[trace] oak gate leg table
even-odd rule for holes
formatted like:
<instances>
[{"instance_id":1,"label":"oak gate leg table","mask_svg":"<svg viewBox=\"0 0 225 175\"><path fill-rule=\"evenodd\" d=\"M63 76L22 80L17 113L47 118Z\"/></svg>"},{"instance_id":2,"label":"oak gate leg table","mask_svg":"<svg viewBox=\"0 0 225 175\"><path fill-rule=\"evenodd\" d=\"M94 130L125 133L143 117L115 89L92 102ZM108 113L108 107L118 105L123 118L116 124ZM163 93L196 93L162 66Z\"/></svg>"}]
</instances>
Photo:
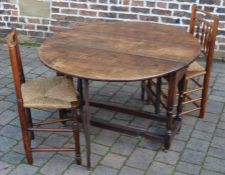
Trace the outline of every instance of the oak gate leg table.
<instances>
[{"instance_id":1,"label":"oak gate leg table","mask_svg":"<svg viewBox=\"0 0 225 175\"><path fill-rule=\"evenodd\" d=\"M109 129L134 135L139 135L148 138L155 138L163 140L165 149L169 149L172 139L180 128L182 119L180 115L182 108L181 103L183 96L183 88L185 73L188 66L197 58L200 53L200 44L194 37L181 28L177 27L158 24L139 22L94 22L90 23L78 24L75 28L66 30L55 34L43 43L39 51L40 58L43 63L50 68L60 73L78 78L78 89L81 93L81 99L84 103L82 117L87 147L87 166L91 168L90 157L90 123L94 125ZM113 104L89 100L89 80L116 82L121 82L140 81L167 75L169 84L168 87L168 105L166 114L152 113L143 111L139 111L129 108ZM123 112L145 118L162 122L166 124L167 131L164 135L152 133L145 130L127 126L121 126L117 124L107 123L99 120L95 120L90 117L89 107L90 105L116 111ZM175 97L177 87L179 92L178 104L176 112L174 112Z\"/></svg>"}]
</instances>

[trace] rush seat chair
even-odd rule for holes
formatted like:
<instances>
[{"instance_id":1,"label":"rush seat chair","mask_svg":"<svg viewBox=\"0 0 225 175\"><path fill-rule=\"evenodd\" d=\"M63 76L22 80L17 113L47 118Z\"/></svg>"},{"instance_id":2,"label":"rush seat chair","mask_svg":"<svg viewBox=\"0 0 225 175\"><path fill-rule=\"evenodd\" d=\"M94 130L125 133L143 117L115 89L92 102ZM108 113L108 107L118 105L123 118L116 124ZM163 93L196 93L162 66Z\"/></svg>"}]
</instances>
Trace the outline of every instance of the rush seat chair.
<instances>
[{"instance_id":1,"label":"rush seat chair","mask_svg":"<svg viewBox=\"0 0 225 175\"><path fill-rule=\"evenodd\" d=\"M80 141L79 128L77 118L77 110L78 102L77 98L76 91L73 84L72 78L68 78L64 76L59 76L44 78L38 78L33 80L25 81L25 79L19 46L18 35L15 29L13 29L8 35L6 40L8 45L9 52L14 82L17 100L17 104L21 128L22 132L22 136L26 157L29 164L32 164L33 162L32 152L49 152L72 151L75 153L76 161L77 164L81 164L80 145ZM75 143L75 146L70 148L31 148L31 142L34 138L34 131L39 132L72 132ZM51 120L42 121L36 124L32 123L31 108L46 109L46 108L63 110L64 109L71 109L72 113L72 118ZM64 122L69 120L72 120L73 123L72 128L65 128L42 127L46 125L53 124L59 122Z\"/></svg>"},{"instance_id":2,"label":"rush seat chair","mask_svg":"<svg viewBox=\"0 0 225 175\"><path fill-rule=\"evenodd\" d=\"M182 115L197 111L199 111L199 117L203 118L205 113L208 93L209 81L212 67L214 50L215 46L216 37L218 30L219 20L218 16L216 16L205 10L200 9L194 4L192 7L192 11L190 23L190 28L189 32L198 39L201 45L202 58L205 60L205 65L203 66L196 61L189 65L186 75L185 84L184 95L183 106L190 104L192 104L192 108L182 112ZM166 84L167 84L166 77L163 77L163 80L160 78L156 80L148 80L147 83L142 82L142 100L144 97L144 89L147 89L148 93L148 99L153 102L156 108L158 108L160 105L156 103L161 103L162 106L166 108L168 106L165 103L167 97L167 93L164 89L158 89ZM192 95L197 92L200 92L200 97L196 97L196 95ZM156 98L162 98L159 100ZM157 112L160 109L156 109Z\"/></svg>"}]
</instances>

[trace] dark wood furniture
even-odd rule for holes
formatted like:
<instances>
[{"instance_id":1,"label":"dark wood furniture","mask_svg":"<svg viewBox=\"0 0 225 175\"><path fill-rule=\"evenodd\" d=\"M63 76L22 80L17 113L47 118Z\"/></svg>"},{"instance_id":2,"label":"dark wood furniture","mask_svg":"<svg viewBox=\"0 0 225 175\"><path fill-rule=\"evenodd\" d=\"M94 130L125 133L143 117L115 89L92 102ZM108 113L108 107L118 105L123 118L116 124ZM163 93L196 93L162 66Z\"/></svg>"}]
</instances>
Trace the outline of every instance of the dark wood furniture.
<instances>
[{"instance_id":1,"label":"dark wood furniture","mask_svg":"<svg viewBox=\"0 0 225 175\"><path fill-rule=\"evenodd\" d=\"M183 106L192 104L192 108L184 110L180 115L184 115L192 112L199 111L199 118L203 118L205 113L207 100L209 82L212 65L214 51L217 32L218 30L218 23L219 18L213 15L205 10L198 9L196 5L192 5L192 13L190 23L190 34L197 38L201 45L202 56L205 60L205 65L203 66L196 61L188 67L185 81L184 98L182 102ZM163 107L167 107L166 101L167 97L167 93L164 89L168 90L165 86L160 90L156 86L161 87L160 85L162 80L158 79L156 84L153 80L148 80L148 89L150 95L149 100L153 101L156 107L156 111L159 111L160 95L161 97L161 103ZM198 93L196 92L201 92L200 97L192 94ZM203 80L199 78L203 76ZM144 96L142 92L142 97ZM167 83L163 84L166 85Z\"/></svg>"},{"instance_id":2,"label":"dark wood furniture","mask_svg":"<svg viewBox=\"0 0 225 175\"><path fill-rule=\"evenodd\" d=\"M181 28L149 23L127 22L94 22L81 24L74 28L57 33L46 41L41 47L39 51L40 58L43 63L50 68L64 74L78 78L79 89L81 92L81 99L84 103L82 116L87 145L87 153L88 167L90 167L90 123L97 126L130 134L143 136L149 138L157 138L165 141L165 148L169 149L172 139L179 129L181 125L181 119L180 115L181 109L181 105L178 106L178 110L174 114L175 87L180 86L180 102L182 99L182 89L184 81L184 76L187 66L193 62L200 53L200 46L196 38L191 35ZM108 103L104 103L97 101L93 101L89 99L89 80L106 81L124 81L122 82L145 80L162 76L167 74L169 78L169 93L167 113L164 115L141 111L137 111L126 107ZM165 134L154 134L141 129L130 127L126 127L92 119L89 112L89 105L132 114L137 116L162 122L166 125L167 131Z\"/></svg>"},{"instance_id":3,"label":"dark wood furniture","mask_svg":"<svg viewBox=\"0 0 225 175\"><path fill-rule=\"evenodd\" d=\"M44 78L38 78L34 80L29 80L25 82L24 72L23 69L19 46L18 35L14 29L7 35L7 42L9 50L11 64L13 76L17 99L17 103L19 115L20 122L22 131L23 142L25 150L26 157L29 164L33 164L32 152L50 152L71 151L75 152L76 160L76 164L81 164L80 147L79 129L76 112L78 104L76 93L73 83L72 78L67 78L63 76L59 76ZM34 139L34 131L41 132L73 132L73 135L75 143L75 147L69 148L31 148L31 140ZM47 128L43 126L60 122L65 122L71 119L48 120L37 123L36 124L32 123L32 118L30 108L36 108L40 109L44 108L63 109L72 109L72 118L71 118L73 122L72 129L66 128Z\"/></svg>"}]
</instances>

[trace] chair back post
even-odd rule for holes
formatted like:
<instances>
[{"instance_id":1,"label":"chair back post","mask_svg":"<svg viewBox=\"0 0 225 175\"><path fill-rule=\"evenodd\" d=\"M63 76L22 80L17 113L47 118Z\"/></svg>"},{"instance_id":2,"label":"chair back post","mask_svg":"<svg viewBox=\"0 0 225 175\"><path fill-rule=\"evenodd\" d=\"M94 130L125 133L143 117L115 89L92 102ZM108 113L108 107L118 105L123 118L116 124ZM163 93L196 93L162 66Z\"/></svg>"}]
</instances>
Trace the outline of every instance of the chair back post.
<instances>
[{"instance_id":1,"label":"chair back post","mask_svg":"<svg viewBox=\"0 0 225 175\"><path fill-rule=\"evenodd\" d=\"M191 20L190 18L191 21L190 22L189 31L193 36L194 32L195 26L195 21L196 15L197 5L195 4L193 5L192 6Z\"/></svg>"},{"instance_id":2,"label":"chair back post","mask_svg":"<svg viewBox=\"0 0 225 175\"><path fill-rule=\"evenodd\" d=\"M209 50L207 56L206 68L206 72L209 72L209 75L211 71L211 67L213 67L208 65L212 65L213 58L215 46L217 33L218 33L219 21L219 20L218 16L214 16L213 19L214 23L213 21L212 35L209 42L210 42L209 46Z\"/></svg>"},{"instance_id":3,"label":"chair back post","mask_svg":"<svg viewBox=\"0 0 225 175\"><path fill-rule=\"evenodd\" d=\"M209 81L212 67L215 45L217 33L218 32L219 20L218 16L212 14L206 10L199 9L196 5L192 5L192 13L190 25L190 33L198 39L201 45L201 48L202 52L206 59L205 72L203 82L203 88L202 93L200 114L200 118L203 118L206 108L207 95L208 93Z\"/></svg>"},{"instance_id":4,"label":"chair back post","mask_svg":"<svg viewBox=\"0 0 225 175\"><path fill-rule=\"evenodd\" d=\"M198 9L196 4L195 3L192 7L192 12L190 24L190 30L189 32L196 37L200 41L202 49L202 51L206 58L206 71L208 74L211 70L212 61L215 47L216 35L217 35L219 22L218 16L213 15L209 12L205 10L199 9ZM201 16L198 12L202 14L204 15L202 16Z\"/></svg>"},{"instance_id":5,"label":"chair back post","mask_svg":"<svg viewBox=\"0 0 225 175\"><path fill-rule=\"evenodd\" d=\"M17 98L20 102L22 100L22 96L21 87L22 85L25 81L24 72L23 70L21 57L19 47L18 36L15 29L11 29L13 30L8 34L6 41L8 46L10 58L12 71L13 75L14 82L16 93Z\"/></svg>"}]
</instances>

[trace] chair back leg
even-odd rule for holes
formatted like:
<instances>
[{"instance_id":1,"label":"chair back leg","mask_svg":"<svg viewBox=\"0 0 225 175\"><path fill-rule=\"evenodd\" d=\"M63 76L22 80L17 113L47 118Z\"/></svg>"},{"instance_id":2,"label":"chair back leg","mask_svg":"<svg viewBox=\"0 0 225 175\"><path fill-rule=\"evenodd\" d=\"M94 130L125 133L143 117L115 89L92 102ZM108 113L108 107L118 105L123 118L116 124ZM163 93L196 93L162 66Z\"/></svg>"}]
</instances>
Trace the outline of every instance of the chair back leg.
<instances>
[{"instance_id":1,"label":"chair back leg","mask_svg":"<svg viewBox=\"0 0 225 175\"><path fill-rule=\"evenodd\" d=\"M208 94L209 79L209 74L205 74L204 79L203 85L202 96L201 103L200 116L198 117L203 118L204 118L205 113L206 109L207 98Z\"/></svg>"},{"instance_id":2,"label":"chair back leg","mask_svg":"<svg viewBox=\"0 0 225 175\"><path fill-rule=\"evenodd\" d=\"M67 109L59 109L59 117L60 119L64 119L65 117L64 116L66 115L67 111ZM67 123L64 121L60 123L65 124Z\"/></svg>"}]
</instances>

